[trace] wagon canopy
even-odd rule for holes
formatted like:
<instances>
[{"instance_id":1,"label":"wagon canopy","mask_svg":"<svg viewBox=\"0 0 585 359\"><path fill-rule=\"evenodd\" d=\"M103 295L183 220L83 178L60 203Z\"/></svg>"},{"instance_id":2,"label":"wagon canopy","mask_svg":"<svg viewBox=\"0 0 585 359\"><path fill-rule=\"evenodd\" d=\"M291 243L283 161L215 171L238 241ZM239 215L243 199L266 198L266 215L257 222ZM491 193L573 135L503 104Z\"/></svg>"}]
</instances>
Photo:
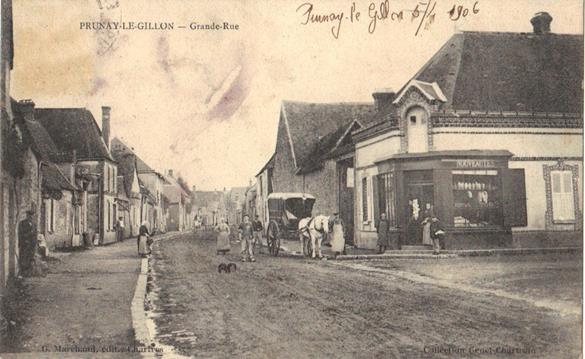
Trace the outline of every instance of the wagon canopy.
<instances>
[{"instance_id":1,"label":"wagon canopy","mask_svg":"<svg viewBox=\"0 0 585 359\"><path fill-rule=\"evenodd\" d=\"M284 212L286 219L293 220L312 216L312 209L316 199L311 195L303 193L273 193L268 196L268 206L270 210L280 210Z\"/></svg>"}]
</instances>

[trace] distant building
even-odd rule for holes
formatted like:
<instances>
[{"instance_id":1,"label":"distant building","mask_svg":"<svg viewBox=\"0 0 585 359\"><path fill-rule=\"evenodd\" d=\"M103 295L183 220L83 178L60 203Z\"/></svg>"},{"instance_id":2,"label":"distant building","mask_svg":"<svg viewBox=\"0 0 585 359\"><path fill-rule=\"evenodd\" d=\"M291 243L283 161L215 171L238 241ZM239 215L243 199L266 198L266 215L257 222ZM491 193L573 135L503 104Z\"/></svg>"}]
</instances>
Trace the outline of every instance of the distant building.
<instances>
[{"instance_id":1,"label":"distant building","mask_svg":"<svg viewBox=\"0 0 585 359\"><path fill-rule=\"evenodd\" d=\"M91 179L87 189L87 227L90 237L95 237L101 245L116 241L115 227L117 211L116 203L117 191L117 165L109 152L110 114L110 108L105 105L102 109L102 131L98 126L95 119L90 111L84 108L35 108L34 113L35 120L41 124L52 139L59 152L63 154L76 153L76 166L85 177ZM51 214L50 202L43 202L45 212L50 218Z\"/></svg>"}]
</instances>

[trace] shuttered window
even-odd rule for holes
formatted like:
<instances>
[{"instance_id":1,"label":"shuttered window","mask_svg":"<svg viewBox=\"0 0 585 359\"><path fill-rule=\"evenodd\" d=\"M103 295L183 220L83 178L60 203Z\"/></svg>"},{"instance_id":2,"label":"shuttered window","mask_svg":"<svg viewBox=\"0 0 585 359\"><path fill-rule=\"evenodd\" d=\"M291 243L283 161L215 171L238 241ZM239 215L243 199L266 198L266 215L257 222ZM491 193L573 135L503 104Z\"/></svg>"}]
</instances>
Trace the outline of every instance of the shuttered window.
<instances>
[{"instance_id":1,"label":"shuttered window","mask_svg":"<svg viewBox=\"0 0 585 359\"><path fill-rule=\"evenodd\" d=\"M573 182L573 175L572 171L551 171L551 183L552 205L553 221L574 221L575 219L574 201Z\"/></svg>"},{"instance_id":2,"label":"shuttered window","mask_svg":"<svg viewBox=\"0 0 585 359\"><path fill-rule=\"evenodd\" d=\"M367 222L368 220L368 192L367 177L363 177L365 178L362 178L362 218L363 222Z\"/></svg>"}]
</instances>

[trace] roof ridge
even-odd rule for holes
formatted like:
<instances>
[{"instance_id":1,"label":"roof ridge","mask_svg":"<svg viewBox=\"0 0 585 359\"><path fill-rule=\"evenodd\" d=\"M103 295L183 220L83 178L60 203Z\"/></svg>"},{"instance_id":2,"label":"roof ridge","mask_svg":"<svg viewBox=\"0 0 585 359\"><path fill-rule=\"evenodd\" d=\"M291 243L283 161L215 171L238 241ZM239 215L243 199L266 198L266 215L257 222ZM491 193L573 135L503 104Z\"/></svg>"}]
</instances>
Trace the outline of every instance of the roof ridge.
<instances>
[{"instance_id":1,"label":"roof ridge","mask_svg":"<svg viewBox=\"0 0 585 359\"><path fill-rule=\"evenodd\" d=\"M555 33L551 32L546 34L537 34L533 32L524 32L502 31L490 31L465 30L458 32L464 34L480 34L503 35L509 35L513 36L515 35L519 36L528 35L532 35L541 37L550 36L569 36L582 37L584 34L562 33Z\"/></svg>"},{"instance_id":2,"label":"roof ridge","mask_svg":"<svg viewBox=\"0 0 585 359\"><path fill-rule=\"evenodd\" d=\"M341 101L335 102L312 102L302 101L286 100L282 100L283 105L284 104L296 104L317 105L369 105L374 106L374 102L370 102L362 101L364 102L357 101L353 101L345 102Z\"/></svg>"}]
</instances>

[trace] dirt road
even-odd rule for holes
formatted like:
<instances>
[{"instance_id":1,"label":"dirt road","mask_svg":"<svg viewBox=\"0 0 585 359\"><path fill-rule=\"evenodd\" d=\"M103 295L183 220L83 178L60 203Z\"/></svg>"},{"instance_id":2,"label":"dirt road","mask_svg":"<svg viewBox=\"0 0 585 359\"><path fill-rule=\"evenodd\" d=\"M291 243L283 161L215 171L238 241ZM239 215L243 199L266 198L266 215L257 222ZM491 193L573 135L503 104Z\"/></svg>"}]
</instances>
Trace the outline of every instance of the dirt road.
<instances>
[{"instance_id":1,"label":"dirt road","mask_svg":"<svg viewBox=\"0 0 585 359\"><path fill-rule=\"evenodd\" d=\"M174 346L186 354L198 357L313 358L421 358L506 356L538 358L577 358L580 350L580 318L575 315L564 315L556 311L532 305L528 302L495 295L486 292L474 293L379 273L336 265L331 262L259 255L257 263L241 263L237 254L238 246L232 245L232 254L216 257L213 237L203 235L192 235L156 243L151 264L154 271L154 288L159 297L155 303L160 342ZM238 272L229 274L217 272L218 263L237 262Z\"/></svg>"}]
</instances>

